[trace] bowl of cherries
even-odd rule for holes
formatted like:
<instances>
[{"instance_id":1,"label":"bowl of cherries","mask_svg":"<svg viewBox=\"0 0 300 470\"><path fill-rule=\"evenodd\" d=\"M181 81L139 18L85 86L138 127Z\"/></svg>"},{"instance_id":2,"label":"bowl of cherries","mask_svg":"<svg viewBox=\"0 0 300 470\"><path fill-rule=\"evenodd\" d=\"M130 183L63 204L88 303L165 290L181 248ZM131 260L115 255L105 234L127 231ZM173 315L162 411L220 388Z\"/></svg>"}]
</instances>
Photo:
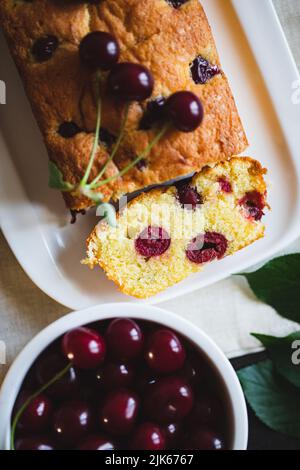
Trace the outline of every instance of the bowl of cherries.
<instances>
[{"instance_id":1,"label":"bowl of cherries","mask_svg":"<svg viewBox=\"0 0 300 470\"><path fill-rule=\"evenodd\" d=\"M66 315L43 330L24 348L11 367L5 379L0 392L1 421L0 426L0 448L15 450L199 450L239 450L247 448L247 415L244 397L236 375L228 360L211 339L195 326L181 317L161 309L143 304L120 303L102 305Z\"/></svg>"}]
</instances>

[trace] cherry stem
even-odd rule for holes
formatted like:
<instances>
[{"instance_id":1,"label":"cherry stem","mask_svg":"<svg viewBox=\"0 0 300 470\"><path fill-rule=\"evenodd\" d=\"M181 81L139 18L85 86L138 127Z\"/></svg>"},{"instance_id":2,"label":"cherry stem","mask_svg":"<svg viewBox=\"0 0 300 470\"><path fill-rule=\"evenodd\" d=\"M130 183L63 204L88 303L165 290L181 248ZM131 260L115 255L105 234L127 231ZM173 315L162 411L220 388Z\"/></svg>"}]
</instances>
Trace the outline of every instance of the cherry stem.
<instances>
[{"instance_id":1,"label":"cherry stem","mask_svg":"<svg viewBox=\"0 0 300 470\"><path fill-rule=\"evenodd\" d=\"M122 121L118 138L116 143L111 154L105 163L99 174L97 176L90 184L89 187L92 189L102 177L108 165L113 159L117 152L122 141L124 136L126 123L128 118L130 104L128 101L125 106L124 115L122 119Z\"/></svg>"},{"instance_id":2,"label":"cherry stem","mask_svg":"<svg viewBox=\"0 0 300 470\"><path fill-rule=\"evenodd\" d=\"M11 450L15 450L15 438L16 428L20 418L33 399L37 397L40 393L44 392L47 389L54 383L64 376L68 371L72 365L72 363L69 363L65 368L58 373L38 390L30 396L28 398L16 413L13 420L11 428L10 442L10 446Z\"/></svg>"},{"instance_id":3,"label":"cherry stem","mask_svg":"<svg viewBox=\"0 0 300 470\"><path fill-rule=\"evenodd\" d=\"M93 189L97 189L102 186L109 183L114 180L122 176L126 173L132 168L140 161L146 157L151 151L152 149L168 130L172 124L168 123L167 123L147 146L145 150L129 164L116 174L106 179L101 181L93 187Z\"/></svg>"},{"instance_id":4,"label":"cherry stem","mask_svg":"<svg viewBox=\"0 0 300 470\"><path fill-rule=\"evenodd\" d=\"M93 166L96 155L96 152L99 145L99 138L101 123L101 103L100 86L101 72L97 70L96 77L96 84L97 112L97 117L94 141L90 157L89 162L84 175L80 183L81 188L82 187L86 186L91 170Z\"/></svg>"}]
</instances>

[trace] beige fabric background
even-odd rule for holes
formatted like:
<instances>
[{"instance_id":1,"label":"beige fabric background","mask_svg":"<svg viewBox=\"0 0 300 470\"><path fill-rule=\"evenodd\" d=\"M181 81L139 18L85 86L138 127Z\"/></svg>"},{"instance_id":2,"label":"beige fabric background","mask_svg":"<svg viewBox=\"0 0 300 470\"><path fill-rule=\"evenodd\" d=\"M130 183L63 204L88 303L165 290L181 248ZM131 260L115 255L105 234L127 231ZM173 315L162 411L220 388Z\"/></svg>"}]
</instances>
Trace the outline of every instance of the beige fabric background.
<instances>
[{"instance_id":1,"label":"beige fabric background","mask_svg":"<svg viewBox=\"0 0 300 470\"><path fill-rule=\"evenodd\" d=\"M166 303L161 306L182 313L200 326L212 336L230 357L241 351L245 352L254 350L257 344L249 340L248 333L253 330L258 323L255 319L259 319L260 331L287 332L296 326L282 320L268 307L257 302L242 279L237 280L229 279L201 291L201 305L199 305L199 294L195 293ZM41 329L51 322L68 312L66 308L53 301L38 289L28 278L16 261L4 238L0 232L0 340L5 341L7 348L7 365L0 365L0 383L13 359L26 343ZM284 28L291 48L300 68L300 0L273 0ZM224 319L230 312L231 320L224 329ZM212 319L212 304L214 308Z\"/></svg>"}]
</instances>

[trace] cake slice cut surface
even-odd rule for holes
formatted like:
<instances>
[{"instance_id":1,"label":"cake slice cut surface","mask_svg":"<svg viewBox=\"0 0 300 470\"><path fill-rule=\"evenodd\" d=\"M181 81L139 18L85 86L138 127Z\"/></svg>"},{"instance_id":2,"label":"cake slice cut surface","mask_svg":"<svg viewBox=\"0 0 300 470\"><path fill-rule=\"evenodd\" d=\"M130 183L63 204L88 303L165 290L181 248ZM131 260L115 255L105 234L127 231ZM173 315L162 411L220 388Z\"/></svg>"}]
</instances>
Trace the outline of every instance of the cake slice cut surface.
<instances>
[{"instance_id":1,"label":"cake slice cut surface","mask_svg":"<svg viewBox=\"0 0 300 470\"><path fill-rule=\"evenodd\" d=\"M117 216L117 228L111 228L105 221L98 224L87 241L87 258L84 262L91 267L98 265L102 267L109 278L115 282L123 293L140 298L148 298L181 281L191 274L202 270L207 263L214 262L234 253L263 237L265 228L262 219L267 207L267 191L264 175L266 171L257 161L247 157L232 157L230 160L205 168L190 181L166 188L155 189L142 194L129 203Z\"/></svg>"}]
</instances>

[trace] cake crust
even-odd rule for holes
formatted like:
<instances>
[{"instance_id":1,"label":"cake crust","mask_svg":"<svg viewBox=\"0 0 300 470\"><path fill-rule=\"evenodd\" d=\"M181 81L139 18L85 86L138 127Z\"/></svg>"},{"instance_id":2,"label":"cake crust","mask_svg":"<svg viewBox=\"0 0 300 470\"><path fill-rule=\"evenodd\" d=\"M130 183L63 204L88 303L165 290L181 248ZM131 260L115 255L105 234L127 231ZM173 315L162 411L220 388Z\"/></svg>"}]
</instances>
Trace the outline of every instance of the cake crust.
<instances>
[{"instance_id":1,"label":"cake crust","mask_svg":"<svg viewBox=\"0 0 300 470\"><path fill-rule=\"evenodd\" d=\"M78 50L81 39L88 33L95 30L109 31L116 36L121 48L121 60L143 64L151 70L155 80L155 87L151 99L161 96L168 97L171 93L181 90L190 90L202 100L205 113L203 124L195 132L186 134L171 129L154 148L148 158L144 167L134 168L121 178L101 189L105 200L117 199L123 194L195 172L203 167L242 152L247 147L247 141L226 76L223 72L213 77L205 84L196 84L191 76L190 65L199 54L221 69L221 65L207 18L198 0L189 0L176 10L165 0L105 0L96 5L83 2L62 2L51 0L37 0L30 2L15 0L0 0L0 20L11 51L23 80L25 88L45 141L50 159L54 161L62 172L65 180L71 183L77 183L83 175L87 164L93 140L96 117L96 110L91 73L80 64ZM113 176L143 151L154 135L154 131L139 130L139 124L147 104L132 103L124 140L113 162L108 167L105 177ZM124 106L112 101L103 87L103 107L102 126L114 136L118 134ZM47 35L53 35L59 40L59 46L51 58L44 62L37 62L32 55L32 48L36 40ZM94 205L89 199L64 193L68 208L79 210ZM68 140L56 132L61 124L69 121L75 122L82 131ZM102 145L98 151L91 177L95 177L108 157L108 149Z\"/></svg>"}]
</instances>

